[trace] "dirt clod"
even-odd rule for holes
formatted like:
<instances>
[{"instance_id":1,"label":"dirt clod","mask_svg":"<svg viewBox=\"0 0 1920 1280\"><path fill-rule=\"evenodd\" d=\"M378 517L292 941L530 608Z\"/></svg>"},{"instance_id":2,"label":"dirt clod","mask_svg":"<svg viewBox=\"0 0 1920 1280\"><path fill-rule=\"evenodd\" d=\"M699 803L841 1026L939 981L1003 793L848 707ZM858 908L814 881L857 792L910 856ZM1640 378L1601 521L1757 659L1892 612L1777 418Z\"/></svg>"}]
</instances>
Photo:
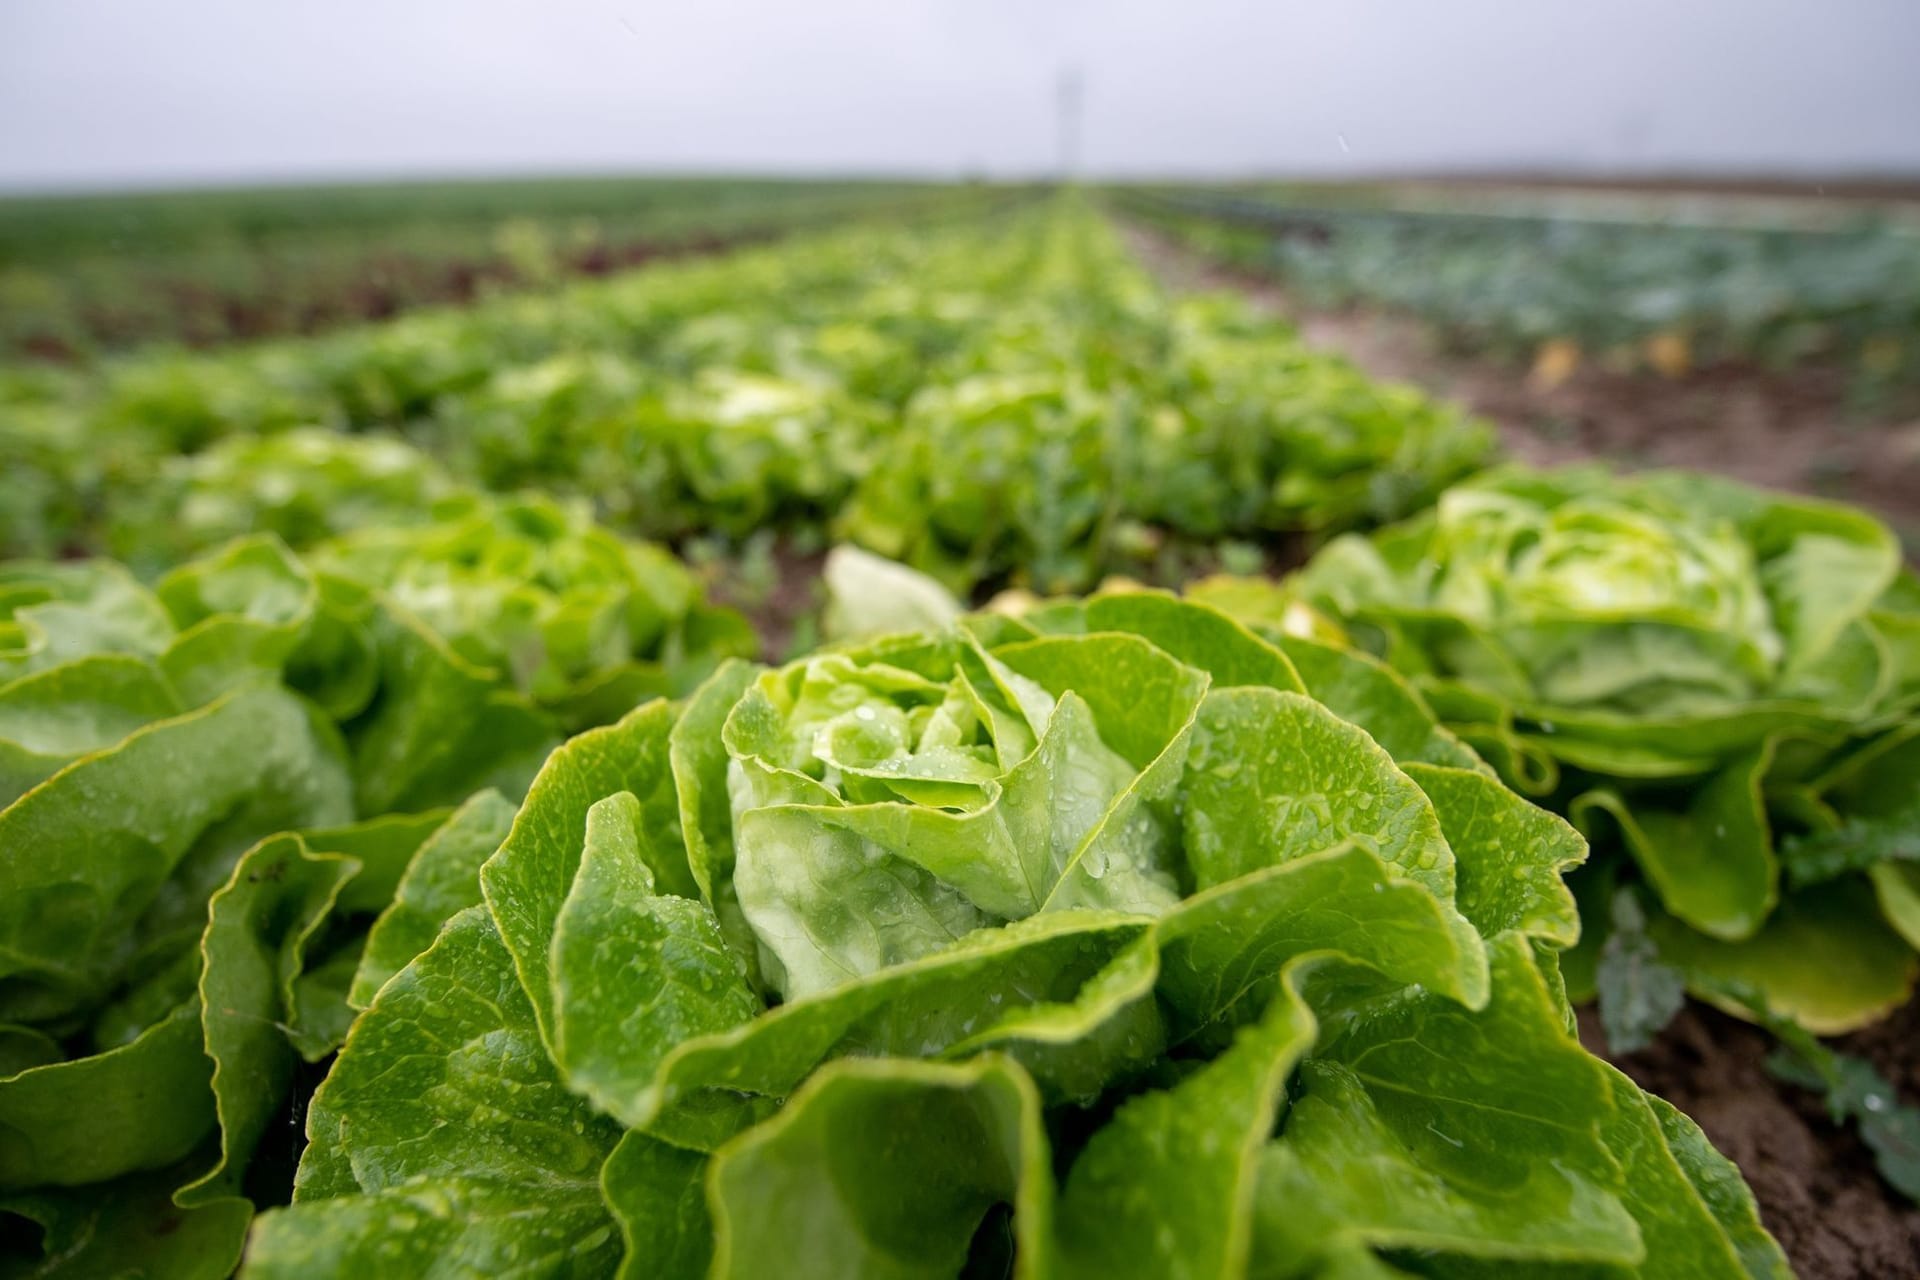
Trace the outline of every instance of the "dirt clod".
<instances>
[{"instance_id":1,"label":"dirt clod","mask_svg":"<svg viewBox=\"0 0 1920 1280\"><path fill-rule=\"evenodd\" d=\"M1801 1280L1877 1280L1920 1276L1920 1211L1878 1178L1872 1154L1851 1128L1834 1125L1816 1094L1774 1080L1762 1066L1773 1045L1763 1031L1711 1009L1691 1004L1649 1049L1612 1060L1640 1086L1672 1102L1699 1124L1713 1144L1738 1165L1755 1192L1765 1223L1781 1243ZM1842 1041L1838 1048L1870 1059L1912 1102L1920 1074L1920 1000L1870 1030ZM1581 1035L1590 1049L1605 1056L1605 1043L1592 1008L1581 1010Z\"/></svg>"}]
</instances>

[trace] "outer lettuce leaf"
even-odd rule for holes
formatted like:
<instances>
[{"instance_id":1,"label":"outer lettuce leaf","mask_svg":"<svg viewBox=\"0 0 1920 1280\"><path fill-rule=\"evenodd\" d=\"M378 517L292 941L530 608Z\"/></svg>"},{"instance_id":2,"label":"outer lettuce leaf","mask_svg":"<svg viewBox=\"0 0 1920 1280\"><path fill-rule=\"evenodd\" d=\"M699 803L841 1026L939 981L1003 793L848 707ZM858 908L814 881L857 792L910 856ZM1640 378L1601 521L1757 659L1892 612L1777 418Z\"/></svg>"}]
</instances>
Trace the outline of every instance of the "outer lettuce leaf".
<instances>
[{"instance_id":1,"label":"outer lettuce leaf","mask_svg":"<svg viewBox=\"0 0 1920 1280\"><path fill-rule=\"evenodd\" d=\"M11 562L0 565L0 680L9 681L83 657L101 654L157 656L172 638L173 629L163 607L123 569L109 562L92 561L74 564Z\"/></svg>"},{"instance_id":2,"label":"outer lettuce leaf","mask_svg":"<svg viewBox=\"0 0 1920 1280\"><path fill-rule=\"evenodd\" d=\"M1260 1169L1259 1274L1293 1275L1316 1250L1336 1253L1350 1243L1419 1250L1432 1274L1591 1274L1600 1263L1633 1275L1785 1275L1785 1262L1755 1220L1750 1196L1686 1122L1580 1051L1522 949L1511 940L1495 945L1495 999L1485 1012L1419 1007L1424 997L1393 997L1387 1006L1335 1018L1279 1138L1269 1147ZM1546 1211L1548 1204L1572 1205L1571 1212Z\"/></svg>"},{"instance_id":3,"label":"outer lettuce leaf","mask_svg":"<svg viewBox=\"0 0 1920 1280\"><path fill-rule=\"evenodd\" d=\"M553 1057L571 1086L611 1113L621 1115L620 1099L649 1085L665 1049L693 1038L723 1032L752 1019L763 1007L746 980L745 966L728 946L713 911L697 899L654 893L655 877L639 847L643 829L640 802L628 791L597 801L588 811L580 865L555 925L551 948L555 1017Z\"/></svg>"},{"instance_id":4,"label":"outer lettuce leaf","mask_svg":"<svg viewBox=\"0 0 1920 1280\"><path fill-rule=\"evenodd\" d=\"M1754 1197L1732 1162L1715 1150L1696 1124L1671 1105L1652 1095L1641 1095L1658 1122L1669 1152L1710 1212L1723 1229L1749 1275L1774 1280L1791 1274L1778 1246L1762 1225ZM1622 1087L1616 1079L1616 1093Z\"/></svg>"},{"instance_id":5,"label":"outer lettuce leaf","mask_svg":"<svg viewBox=\"0 0 1920 1280\"><path fill-rule=\"evenodd\" d=\"M1683 811L1644 803L1636 809L1615 791L1597 790L1581 796L1571 808L1577 821L1596 811L1608 813L1619 825L1625 844L1670 912L1711 937L1737 940L1754 934L1778 903L1778 867L1762 787L1774 753L1771 744L1730 764L1691 794Z\"/></svg>"},{"instance_id":6,"label":"outer lettuce leaf","mask_svg":"<svg viewBox=\"0 0 1920 1280\"><path fill-rule=\"evenodd\" d=\"M840 545L831 550L821 571L828 598L822 621L824 634L833 640L911 631L939 630L958 620L964 609L943 584L913 570L850 545Z\"/></svg>"},{"instance_id":7,"label":"outer lettuce leaf","mask_svg":"<svg viewBox=\"0 0 1920 1280\"><path fill-rule=\"evenodd\" d=\"M1207 1276L1245 1274L1252 1246L1253 1213L1260 1154L1283 1107L1285 1082L1312 1045L1315 1020L1286 980L1261 1019L1242 1029L1224 1052L1169 1089L1146 1093L1125 1103L1079 1154L1062 1190L1055 1247L1061 1276Z\"/></svg>"},{"instance_id":8,"label":"outer lettuce leaf","mask_svg":"<svg viewBox=\"0 0 1920 1280\"><path fill-rule=\"evenodd\" d=\"M352 814L337 741L306 707L276 687L239 688L194 712L141 729L113 748L78 760L0 814L0 940L9 959L0 970L0 1006L13 1016L45 1018L76 1010L104 995L148 948L167 945L183 927L194 936L208 893L226 878L241 850L266 831L338 823ZM195 778L193 787L172 785L177 777Z\"/></svg>"},{"instance_id":9,"label":"outer lettuce leaf","mask_svg":"<svg viewBox=\"0 0 1920 1280\"><path fill-rule=\"evenodd\" d=\"M714 1244L714 1231L706 1193L707 1155L653 1139L639 1131L628 1131L602 1169L602 1194L623 1235L626 1253L619 1270L620 1280L701 1280L709 1274Z\"/></svg>"},{"instance_id":10,"label":"outer lettuce leaf","mask_svg":"<svg viewBox=\"0 0 1920 1280\"><path fill-rule=\"evenodd\" d=\"M151 660L131 655L99 653L0 684L0 807L6 806L80 756L108 748L148 724L180 714L184 708L174 688Z\"/></svg>"},{"instance_id":11,"label":"outer lettuce leaf","mask_svg":"<svg viewBox=\"0 0 1920 1280\"><path fill-rule=\"evenodd\" d=\"M1441 832L1438 816L1424 794L1366 734L1302 695L1244 688L1212 695L1202 712L1183 789L1185 847L1196 883L1203 886L1231 879L1272 856L1283 858L1322 849L1352 834L1367 840L1384 858L1443 901L1452 899L1455 879L1452 851Z\"/></svg>"},{"instance_id":12,"label":"outer lettuce leaf","mask_svg":"<svg viewBox=\"0 0 1920 1280\"><path fill-rule=\"evenodd\" d=\"M1837 1035L1866 1026L1903 1005L1912 995L1920 964L1911 943L1881 917L1873 886L1862 877L1849 877L1790 895L1757 935L1732 943L1701 936L1668 917L1656 917L1649 928L1662 960L1682 971L1694 993L1743 1016L1750 1016L1751 998L1727 999L1719 994L1730 988L1761 995L1767 1009L1821 1035Z\"/></svg>"},{"instance_id":13,"label":"outer lettuce leaf","mask_svg":"<svg viewBox=\"0 0 1920 1280\"><path fill-rule=\"evenodd\" d=\"M422 842L442 825L443 813L418 818L382 819L352 827L271 837L247 852L236 865L229 881L209 902L209 921L200 946L199 1004L205 1056L215 1064L211 1084L220 1119L222 1146L218 1162L177 1197L184 1206L204 1203L238 1181L259 1138L286 1096L297 1054L312 1061L339 1046L330 1029L345 1019L338 1014L313 1009L300 984L315 968L314 951L332 917L336 932L344 921L382 907L393 897L393 885ZM361 941L356 935L342 950L355 957ZM339 995L332 1002L344 1014L346 1001Z\"/></svg>"},{"instance_id":14,"label":"outer lettuce leaf","mask_svg":"<svg viewBox=\"0 0 1920 1280\"><path fill-rule=\"evenodd\" d=\"M130 1042L79 1058L46 1064L0 1080L0 1186L10 1190L52 1186L75 1187L107 1181L129 1173L173 1165L193 1153L215 1124L214 1102L208 1088L212 1066L203 1052L198 1001L183 1001Z\"/></svg>"},{"instance_id":15,"label":"outer lettuce leaf","mask_svg":"<svg viewBox=\"0 0 1920 1280\"><path fill-rule=\"evenodd\" d=\"M694 691L669 733L669 756L678 799L681 835L686 847L689 872L701 897L710 904L730 945L747 966L750 983L761 990L757 945L739 904L732 876L735 854L723 727L734 705L756 677L756 667L730 659Z\"/></svg>"},{"instance_id":16,"label":"outer lettuce leaf","mask_svg":"<svg viewBox=\"0 0 1920 1280\"><path fill-rule=\"evenodd\" d=\"M1376 1246L1417 1247L1478 1256L1633 1263L1644 1254L1632 1217L1619 1201L1619 1171L1599 1130L1612 1102L1604 1067L1582 1052L1563 1027L1523 947L1509 943L1495 947L1495 999L1482 1014L1407 994L1321 1015L1326 1029L1280 1140L1269 1147L1260 1173L1259 1269L1285 1275L1342 1235Z\"/></svg>"},{"instance_id":17,"label":"outer lettuce leaf","mask_svg":"<svg viewBox=\"0 0 1920 1280\"><path fill-rule=\"evenodd\" d=\"M473 797L428 838L408 864L393 894L393 900L369 932L353 978L349 999L355 1009L365 1009L383 984L429 947L445 921L465 908L481 904L480 868L507 836L515 809L496 792L484 791Z\"/></svg>"},{"instance_id":18,"label":"outer lettuce leaf","mask_svg":"<svg viewBox=\"0 0 1920 1280\"><path fill-rule=\"evenodd\" d=\"M441 1274L447 1269L525 1276L610 1270L619 1256L618 1238L599 1191L599 1172L619 1132L566 1093L553 1073L510 959L484 910L471 907L454 918L432 947L386 985L359 1023L308 1112L310 1145L301 1165L294 1207L263 1214L248 1252L247 1273L260 1276L342 1274L369 1266L393 1276Z\"/></svg>"},{"instance_id":19,"label":"outer lettuce leaf","mask_svg":"<svg viewBox=\"0 0 1920 1280\"><path fill-rule=\"evenodd\" d=\"M1478 769L1409 761L1403 769L1432 802L1443 836L1453 852L1457 877L1455 899L1460 911L1485 938L1514 931L1556 948L1572 946L1579 937L1580 922L1574 896L1560 877L1585 859L1585 845L1564 821L1532 805Z\"/></svg>"},{"instance_id":20,"label":"outer lettuce leaf","mask_svg":"<svg viewBox=\"0 0 1920 1280\"><path fill-rule=\"evenodd\" d=\"M10 1215L36 1225L41 1233L37 1257L8 1256L9 1274L48 1280L64 1277L110 1280L163 1277L167 1280L219 1280L232 1274L239 1260L253 1208L239 1197L220 1199L194 1209L177 1208L170 1193L183 1177L178 1168L134 1176L103 1186L70 1191L49 1189L0 1196L0 1222Z\"/></svg>"},{"instance_id":21,"label":"outer lettuce leaf","mask_svg":"<svg viewBox=\"0 0 1920 1280\"><path fill-rule=\"evenodd\" d=\"M988 1055L960 1065L849 1060L820 1071L778 1116L732 1142L714 1158L708 1175L714 1227L713 1276L752 1277L775 1271L793 1276L944 1276L960 1271L982 1217L997 1204L1013 1204L1018 1274L1041 1275L1053 1187L1038 1095L1022 1070ZM911 1142L871 1143L871 1135L890 1132L914 1135ZM864 1151L857 1163L842 1163L849 1147Z\"/></svg>"},{"instance_id":22,"label":"outer lettuce leaf","mask_svg":"<svg viewBox=\"0 0 1920 1280\"><path fill-rule=\"evenodd\" d=\"M624 791L639 798L651 826L673 832L679 809L670 783L667 735L674 721L674 708L659 701L639 708L617 724L580 734L552 754L534 782L504 844L482 868L481 883L504 944L520 973L544 1041L552 1042L554 1021L550 953L554 929L581 860L587 811L601 799ZM657 883L690 883L691 877L677 835L643 845L663 859L650 865ZM677 876L669 861L674 852L681 858Z\"/></svg>"}]
</instances>

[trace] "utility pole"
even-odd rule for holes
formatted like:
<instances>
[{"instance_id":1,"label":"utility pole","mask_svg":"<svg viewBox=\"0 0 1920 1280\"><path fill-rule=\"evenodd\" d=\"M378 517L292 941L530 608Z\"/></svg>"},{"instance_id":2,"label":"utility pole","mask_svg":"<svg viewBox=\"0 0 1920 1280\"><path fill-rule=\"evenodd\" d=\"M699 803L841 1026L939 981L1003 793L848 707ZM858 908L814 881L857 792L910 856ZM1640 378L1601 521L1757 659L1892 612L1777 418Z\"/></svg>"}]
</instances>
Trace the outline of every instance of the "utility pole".
<instances>
[{"instance_id":1,"label":"utility pole","mask_svg":"<svg viewBox=\"0 0 1920 1280\"><path fill-rule=\"evenodd\" d=\"M1068 64L1060 69L1056 85L1056 117L1058 150L1057 181L1064 184L1073 180L1077 173L1083 94L1083 80L1078 68Z\"/></svg>"}]
</instances>

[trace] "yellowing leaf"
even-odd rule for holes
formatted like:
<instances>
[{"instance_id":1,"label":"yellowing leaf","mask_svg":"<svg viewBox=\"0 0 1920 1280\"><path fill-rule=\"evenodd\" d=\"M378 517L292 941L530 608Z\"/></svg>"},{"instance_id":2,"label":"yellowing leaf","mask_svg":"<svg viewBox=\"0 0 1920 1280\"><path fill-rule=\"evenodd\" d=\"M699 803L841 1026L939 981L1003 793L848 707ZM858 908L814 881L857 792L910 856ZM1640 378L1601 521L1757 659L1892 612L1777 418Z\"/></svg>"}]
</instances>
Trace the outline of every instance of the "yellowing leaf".
<instances>
[{"instance_id":1,"label":"yellowing leaf","mask_svg":"<svg viewBox=\"0 0 1920 1280\"><path fill-rule=\"evenodd\" d=\"M1663 376L1674 380L1684 376L1692 367L1692 354L1689 339L1683 332L1667 331L1650 336L1644 344L1646 360Z\"/></svg>"},{"instance_id":2,"label":"yellowing leaf","mask_svg":"<svg viewBox=\"0 0 1920 1280\"><path fill-rule=\"evenodd\" d=\"M1584 356L1579 346L1569 339L1553 339L1541 345L1537 351L1529 376L1533 385L1544 390L1551 390L1565 383L1578 369Z\"/></svg>"}]
</instances>

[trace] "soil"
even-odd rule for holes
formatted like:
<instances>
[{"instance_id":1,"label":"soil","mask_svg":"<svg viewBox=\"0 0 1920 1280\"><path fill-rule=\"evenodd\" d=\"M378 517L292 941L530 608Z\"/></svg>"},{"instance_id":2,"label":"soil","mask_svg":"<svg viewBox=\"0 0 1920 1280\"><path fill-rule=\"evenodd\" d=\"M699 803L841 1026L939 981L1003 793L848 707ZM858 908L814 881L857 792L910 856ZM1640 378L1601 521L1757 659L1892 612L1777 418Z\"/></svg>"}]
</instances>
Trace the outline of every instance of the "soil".
<instances>
[{"instance_id":1,"label":"soil","mask_svg":"<svg viewBox=\"0 0 1920 1280\"><path fill-rule=\"evenodd\" d=\"M1705 1006L1690 1005L1648 1050L1611 1059L1641 1086L1673 1103L1699 1124L1712 1142L1738 1165L1754 1190L1763 1218L1803 1280L1861 1280L1920 1276L1920 1209L1891 1190L1876 1174L1872 1154L1851 1128L1834 1125L1816 1094L1774 1080L1762 1066L1773 1045L1765 1032ZM1840 1041L1837 1048L1867 1058L1913 1102L1920 1102L1920 1000L1875 1027ZM1609 1056L1592 1008L1580 1010L1581 1038L1594 1052Z\"/></svg>"},{"instance_id":2,"label":"soil","mask_svg":"<svg viewBox=\"0 0 1920 1280\"><path fill-rule=\"evenodd\" d=\"M826 597L823 576L824 550L799 546L783 536L759 550L745 553L736 548L713 559L707 570L707 591L714 601L742 611L761 640L760 660L776 665L818 642L819 618Z\"/></svg>"},{"instance_id":3,"label":"soil","mask_svg":"<svg viewBox=\"0 0 1920 1280\"><path fill-rule=\"evenodd\" d=\"M1130 227L1129 241L1149 267L1174 289L1226 288L1241 292L1264 310L1289 316L1309 343L1345 356L1378 378L1415 383L1436 395L1462 403L1496 424L1510 455L1540 465L1602 457L1628 467L1677 466L1716 471L1756 485L1851 501L1876 512L1901 534L1910 548L1920 549L1920 397L1866 408L1849 404L1847 378L1841 371L1813 367L1784 373L1733 364L1699 368L1677 377L1607 369L1588 362L1554 384L1496 359L1443 352L1420 324L1406 317L1363 311L1297 313L1275 283L1212 264L1152 232Z\"/></svg>"}]
</instances>

